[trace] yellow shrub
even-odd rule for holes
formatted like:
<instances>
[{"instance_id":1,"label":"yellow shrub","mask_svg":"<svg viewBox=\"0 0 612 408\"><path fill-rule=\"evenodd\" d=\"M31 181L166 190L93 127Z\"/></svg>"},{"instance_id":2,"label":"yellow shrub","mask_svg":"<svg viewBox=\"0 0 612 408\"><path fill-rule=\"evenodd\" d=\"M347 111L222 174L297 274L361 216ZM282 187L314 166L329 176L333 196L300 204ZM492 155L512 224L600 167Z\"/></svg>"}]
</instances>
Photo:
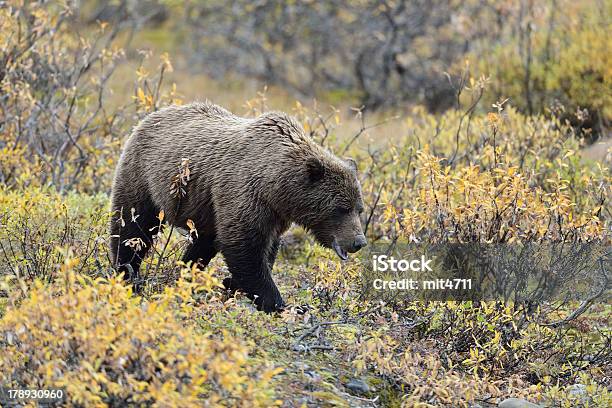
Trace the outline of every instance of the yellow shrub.
<instances>
[{"instance_id":1,"label":"yellow shrub","mask_svg":"<svg viewBox=\"0 0 612 408\"><path fill-rule=\"evenodd\" d=\"M211 286L208 277L184 281L150 301L132 295L131 290L116 279L90 279L70 272L70 263L63 268L68 269L55 284L47 285L37 280L26 298L16 308L9 308L0 321L0 338L4 344L0 359L0 383L16 387L65 387L69 406L95 406L137 404L152 404L156 406L270 406L273 402L269 381L276 371L265 367L254 367L248 356L249 350L241 341L226 334L214 336L198 331L183 314L193 299L189 295L197 289L204 290Z\"/></svg>"},{"instance_id":2,"label":"yellow shrub","mask_svg":"<svg viewBox=\"0 0 612 408\"><path fill-rule=\"evenodd\" d=\"M488 115L474 115L467 124L460 125L461 112L448 112L437 119L417 109L406 121L411 134L398 143L389 145L388 150L366 156L356 150L358 159L367 171L364 176L363 189L366 203L378 202L373 214L368 232L380 238L414 238L420 241L446 239L462 241L510 242L518 240L599 239L606 235L607 218L604 208L611 196L611 180L608 169L599 163L589 163L580 156L580 148L569 127L542 116L528 117L507 106L502 112L492 112Z\"/></svg>"}]
</instances>

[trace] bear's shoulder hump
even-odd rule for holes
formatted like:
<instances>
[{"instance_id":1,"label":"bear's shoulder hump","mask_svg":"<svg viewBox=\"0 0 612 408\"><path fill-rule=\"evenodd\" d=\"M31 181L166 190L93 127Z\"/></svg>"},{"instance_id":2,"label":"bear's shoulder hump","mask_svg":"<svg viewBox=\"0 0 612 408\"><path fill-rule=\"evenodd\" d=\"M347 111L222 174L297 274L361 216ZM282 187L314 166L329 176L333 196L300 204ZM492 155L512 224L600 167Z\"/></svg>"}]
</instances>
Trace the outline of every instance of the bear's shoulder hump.
<instances>
[{"instance_id":1,"label":"bear's shoulder hump","mask_svg":"<svg viewBox=\"0 0 612 408\"><path fill-rule=\"evenodd\" d=\"M273 133L287 138L291 141L296 143L305 139L305 136L303 132L302 127L296 119L286 113L277 111L271 111L263 114L256 118L252 124L255 129L263 133Z\"/></svg>"}]
</instances>

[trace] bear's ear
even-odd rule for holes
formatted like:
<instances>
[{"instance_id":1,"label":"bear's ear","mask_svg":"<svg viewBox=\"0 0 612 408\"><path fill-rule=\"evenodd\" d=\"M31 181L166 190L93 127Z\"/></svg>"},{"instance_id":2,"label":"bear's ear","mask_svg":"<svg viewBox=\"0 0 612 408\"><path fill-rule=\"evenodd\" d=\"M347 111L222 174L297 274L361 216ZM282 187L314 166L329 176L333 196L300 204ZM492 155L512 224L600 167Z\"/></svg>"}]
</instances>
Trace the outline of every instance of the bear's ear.
<instances>
[{"instance_id":1,"label":"bear's ear","mask_svg":"<svg viewBox=\"0 0 612 408\"><path fill-rule=\"evenodd\" d=\"M357 173L357 164L355 160L351 158L344 158L345 162L348 164L349 168L356 173Z\"/></svg>"},{"instance_id":2,"label":"bear's ear","mask_svg":"<svg viewBox=\"0 0 612 408\"><path fill-rule=\"evenodd\" d=\"M306 160L306 167L309 179L312 183L320 180L324 177L325 173L325 166L318 158L312 157Z\"/></svg>"}]
</instances>

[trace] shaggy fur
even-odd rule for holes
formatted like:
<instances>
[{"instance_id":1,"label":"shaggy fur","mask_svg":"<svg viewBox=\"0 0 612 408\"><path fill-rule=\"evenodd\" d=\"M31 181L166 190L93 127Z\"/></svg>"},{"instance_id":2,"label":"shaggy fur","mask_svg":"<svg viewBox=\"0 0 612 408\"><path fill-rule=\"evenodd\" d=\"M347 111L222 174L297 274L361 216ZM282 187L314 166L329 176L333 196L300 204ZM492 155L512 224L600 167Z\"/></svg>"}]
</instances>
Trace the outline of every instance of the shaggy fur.
<instances>
[{"instance_id":1,"label":"shaggy fur","mask_svg":"<svg viewBox=\"0 0 612 408\"><path fill-rule=\"evenodd\" d=\"M156 231L158 213L163 209L166 221L178 227L185 227L188 218L194 221L199 238L186 250L184 261L198 261L204 266L219 252L223 254L231 274L231 288L243 290L254 297L259 308L269 312L283 307L283 300L270 275L281 237L293 221L309 229L323 246L334 248L341 258L365 245L359 215L364 209L354 161L339 159L313 142L295 120L283 113L270 112L253 119L239 117L220 107L209 103L195 103L184 106L172 106L148 115L135 129L125 145L115 176L112 194L111 250L113 263L132 281L138 281L138 269ZM183 158L189 159L190 178L185 187L186 193L183 197L172 193L172 180L178 174ZM140 250L126 245L126 240L139 238L146 244ZM132 207L137 219L132 221Z\"/></svg>"}]
</instances>

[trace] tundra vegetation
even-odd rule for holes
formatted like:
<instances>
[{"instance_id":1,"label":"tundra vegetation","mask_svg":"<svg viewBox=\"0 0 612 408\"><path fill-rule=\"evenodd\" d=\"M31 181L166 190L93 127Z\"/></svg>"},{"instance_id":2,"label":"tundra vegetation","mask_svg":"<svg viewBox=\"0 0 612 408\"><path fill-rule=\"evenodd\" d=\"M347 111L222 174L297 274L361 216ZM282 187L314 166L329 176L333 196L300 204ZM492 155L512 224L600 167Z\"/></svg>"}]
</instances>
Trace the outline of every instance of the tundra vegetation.
<instances>
[{"instance_id":1,"label":"tundra vegetation","mask_svg":"<svg viewBox=\"0 0 612 408\"><path fill-rule=\"evenodd\" d=\"M247 116L278 108L296 116L316 142L357 161L366 209L363 222L369 242L383 245L400 241L508 243L610 243L611 155L591 153L606 140L611 113L610 1L418 1L232 2L143 2L122 1L49 2L9 0L0 4L0 385L28 388L65 387L68 406L410 406L488 407L514 396L545 406L611 406L610 258L601 263L603 289L585 303L559 302L530 305L496 302L427 302L401 298L383 303L361 297L358 261L340 262L332 251L318 247L308 233L295 227L288 232L273 274L290 307L277 316L255 312L252 302L242 295L231 296L221 287L228 270L219 256L205 270L178 262L197 225L188 223L185 235L164 229L141 267L146 279L143 296L136 296L114 273L108 254L109 189L122 143L140 118L164 106L204 97ZM189 180L188 161L168 183L168 194Z\"/></svg>"}]
</instances>

